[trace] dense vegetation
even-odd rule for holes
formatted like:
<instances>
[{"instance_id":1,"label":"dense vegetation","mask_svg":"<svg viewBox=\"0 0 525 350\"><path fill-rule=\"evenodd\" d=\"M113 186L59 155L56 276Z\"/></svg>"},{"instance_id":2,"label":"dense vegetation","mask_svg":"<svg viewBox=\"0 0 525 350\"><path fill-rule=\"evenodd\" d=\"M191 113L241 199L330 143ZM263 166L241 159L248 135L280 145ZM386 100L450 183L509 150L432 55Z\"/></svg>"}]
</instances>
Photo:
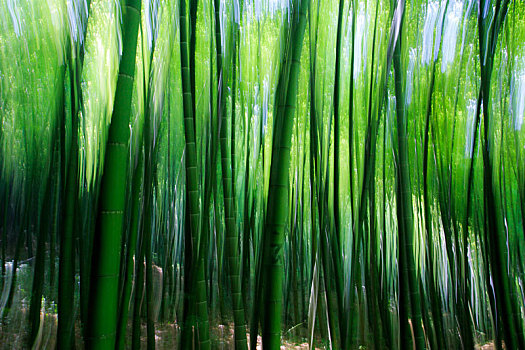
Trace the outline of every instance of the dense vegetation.
<instances>
[{"instance_id":1,"label":"dense vegetation","mask_svg":"<svg viewBox=\"0 0 525 350\"><path fill-rule=\"evenodd\" d=\"M259 335L265 349L278 349L283 342L336 349L419 349L472 348L487 343L499 349L525 349L525 127L525 2L521 0L364 0L8 0L0 2L0 348L114 349L135 348L255 348Z\"/></svg>"}]
</instances>

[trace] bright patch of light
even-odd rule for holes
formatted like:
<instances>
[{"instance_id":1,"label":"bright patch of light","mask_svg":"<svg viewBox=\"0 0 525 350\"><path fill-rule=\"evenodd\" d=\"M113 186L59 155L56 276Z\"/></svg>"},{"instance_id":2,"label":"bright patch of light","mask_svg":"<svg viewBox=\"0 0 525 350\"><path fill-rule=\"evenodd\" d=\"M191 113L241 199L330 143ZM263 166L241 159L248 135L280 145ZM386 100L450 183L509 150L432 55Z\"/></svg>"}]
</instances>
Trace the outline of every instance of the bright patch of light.
<instances>
[{"instance_id":1,"label":"bright patch of light","mask_svg":"<svg viewBox=\"0 0 525 350\"><path fill-rule=\"evenodd\" d=\"M471 158L473 153L475 125L475 119L477 103L476 99L471 99L468 101L467 110L466 135L465 150L465 155L467 158Z\"/></svg>"},{"instance_id":2,"label":"bright patch of light","mask_svg":"<svg viewBox=\"0 0 525 350\"><path fill-rule=\"evenodd\" d=\"M523 120L525 109L525 60L521 59L521 69L517 69L514 73L511 81L510 94L511 103L510 104L510 114L512 115L514 122L514 127L517 131L521 130L523 124ZM517 63L520 61L516 58Z\"/></svg>"},{"instance_id":3,"label":"bright patch of light","mask_svg":"<svg viewBox=\"0 0 525 350\"><path fill-rule=\"evenodd\" d=\"M413 81L414 69L417 56L417 49L413 48L411 48L409 52L409 64L407 73L406 84L406 104L410 106L413 87Z\"/></svg>"},{"instance_id":4,"label":"bright patch of light","mask_svg":"<svg viewBox=\"0 0 525 350\"><path fill-rule=\"evenodd\" d=\"M434 35L434 31L439 10L439 1L430 1L427 7L427 12L425 16L425 20L423 32L423 46L421 59L423 64L428 64L430 61L432 56L432 52Z\"/></svg>"},{"instance_id":5,"label":"bright patch of light","mask_svg":"<svg viewBox=\"0 0 525 350\"><path fill-rule=\"evenodd\" d=\"M363 8L361 8L357 16L356 23L355 47L354 66L354 81L358 77L361 71L362 65L366 65L367 39L366 41L366 14Z\"/></svg>"},{"instance_id":6,"label":"bright patch of light","mask_svg":"<svg viewBox=\"0 0 525 350\"><path fill-rule=\"evenodd\" d=\"M460 1L453 1L451 9L449 4L449 10L446 16L444 28L443 43L443 54L441 66L441 71L444 72L449 64L453 62L454 60L456 49L459 26L463 8L463 3Z\"/></svg>"},{"instance_id":7,"label":"bright patch of light","mask_svg":"<svg viewBox=\"0 0 525 350\"><path fill-rule=\"evenodd\" d=\"M12 22L13 26L13 28L18 38L20 36L21 32L21 28L20 9L20 5L17 0L8 0L7 5Z\"/></svg>"},{"instance_id":8,"label":"bright patch of light","mask_svg":"<svg viewBox=\"0 0 525 350\"><path fill-rule=\"evenodd\" d=\"M84 28L86 24L88 10L86 0L67 0L66 3L68 17L69 32L72 39L76 42L83 43L84 39Z\"/></svg>"}]
</instances>

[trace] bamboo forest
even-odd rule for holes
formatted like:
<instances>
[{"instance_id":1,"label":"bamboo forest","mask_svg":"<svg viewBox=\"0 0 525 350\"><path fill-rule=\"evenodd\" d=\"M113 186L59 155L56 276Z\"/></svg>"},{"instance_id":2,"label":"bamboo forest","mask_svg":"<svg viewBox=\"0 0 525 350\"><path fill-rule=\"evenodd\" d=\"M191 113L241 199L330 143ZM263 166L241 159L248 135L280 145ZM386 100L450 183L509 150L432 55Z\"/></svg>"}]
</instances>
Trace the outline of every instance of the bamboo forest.
<instances>
[{"instance_id":1,"label":"bamboo forest","mask_svg":"<svg viewBox=\"0 0 525 350\"><path fill-rule=\"evenodd\" d=\"M270 349L525 349L525 0L0 0L0 349Z\"/></svg>"}]
</instances>

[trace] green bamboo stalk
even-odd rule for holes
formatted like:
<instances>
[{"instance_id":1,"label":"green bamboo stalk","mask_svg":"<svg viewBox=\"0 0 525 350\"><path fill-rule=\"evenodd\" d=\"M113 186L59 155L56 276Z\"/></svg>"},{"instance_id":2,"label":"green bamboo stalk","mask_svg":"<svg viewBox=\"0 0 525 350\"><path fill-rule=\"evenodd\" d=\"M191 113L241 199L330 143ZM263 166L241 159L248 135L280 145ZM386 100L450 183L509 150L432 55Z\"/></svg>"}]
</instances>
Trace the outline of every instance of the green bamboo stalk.
<instances>
[{"instance_id":1,"label":"green bamboo stalk","mask_svg":"<svg viewBox=\"0 0 525 350\"><path fill-rule=\"evenodd\" d=\"M232 82L231 99L232 101L230 123L231 127L230 132L230 154L231 160L230 162L232 171L232 197L236 199L236 184L235 180L236 178L235 174L236 166L236 140L235 136L236 130L236 106L237 84L237 61L240 60L239 53L239 35L240 29L235 17L235 10L232 10L232 29L233 33L232 38L233 42L232 67ZM242 8L243 0L239 0L239 16L242 17ZM234 213L235 211L235 201L232 202Z\"/></svg>"},{"instance_id":2,"label":"green bamboo stalk","mask_svg":"<svg viewBox=\"0 0 525 350\"><path fill-rule=\"evenodd\" d=\"M501 222L501 214L496 206L496 197L493 185L493 174L494 140L490 137L492 128L492 122L490 110L490 93L491 77L493 69L494 57L498 39L499 31L507 13L508 0L497 0L494 12L494 22L489 24L487 19L479 10L478 19L478 26L481 70L481 90L484 134L482 151L483 157L483 195L488 242L488 249L492 273L497 310L497 316L501 323L506 346L510 348L525 348L525 341L513 300L511 298L510 284L508 269L507 257L510 253L507 249ZM480 6L489 6L486 1L480 1ZM502 234L502 238L498 233Z\"/></svg>"},{"instance_id":3,"label":"green bamboo stalk","mask_svg":"<svg viewBox=\"0 0 525 350\"><path fill-rule=\"evenodd\" d=\"M79 141L78 137L80 112L84 109L81 82L85 53L84 42L72 42L75 46L70 49L66 49L69 63L70 88L71 92L72 124L72 136L69 157L74 154L77 159L69 160L77 163L69 165L69 171L74 171L74 178L77 182L74 186L76 191L73 234L73 247L78 248L78 254L80 285L80 318L83 326L82 331L85 336L85 326L87 323L87 319L89 296L89 286L90 280L89 259L91 258L92 230L94 218L90 215L94 205L91 200L90 195L82 191L79 183L80 179L78 160L78 147ZM85 5L86 12L84 20L81 27L82 37L85 38L87 30L87 25L91 0L86 0ZM89 206L85 217L89 218L90 222L86 227L80 222L81 214L79 208L85 208ZM69 291L62 297L66 298L70 295L73 300L73 295ZM67 178L63 177L63 181L68 182ZM66 205L70 208L70 204ZM67 310L67 306L63 309Z\"/></svg>"},{"instance_id":4,"label":"green bamboo stalk","mask_svg":"<svg viewBox=\"0 0 525 350\"><path fill-rule=\"evenodd\" d=\"M144 290L144 255L145 255L143 231L143 221L141 221L140 226L139 249L135 259L135 269L134 292L134 305L133 310L132 333L131 346L133 350L139 350L141 347L141 324L142 326L141 314L143 302Z\"/></svg>"},{"instance_id":5,"label":"green bamboo stalk","mask_svg":"<svg viewBox=\"0 0 525 350\"><path fill-rule=\"evenodd\" d=\"M306 24L306 15L309 5L309 1L294 1L292 7L291 43L289 55L289 71L286 83L285 96L279 109L283 112L278 112L274 117L274 133L267 212L267 218L265 228L265 235L268 243L264 249L268 249L263 263L266 275L265 303L266 307L264 319L263 336L263 346L268 349L278 349L280 345L280 336L282 301L283 257L284 227L286 219L287 209L284 203L288 203L288 194L291 136L297 99L298 80L300 68L300 61L303 41ZM281 70L281 76L285 71Z\"/></svg>"},{"instance_id":6,"label":"green bamboo stalk","mask_svg":"<svg viewBox=\"0 0 525 350\"><path fill-rule=\"evenodd\" d=\"M129 134L129 119L133 86L138 30L140 22L140 10L141 2L137 0L127 0L124 15L123 28L124 26L123 52L119 67L119 73L115 95L115 103L109 131L102 178L98 212L97 227L94 238L94 245L91 272L90 294L89 298L91 311L87 319L85 344L87 349L114 349L117 325L118 291L120 252L123 224L123 215L125 203Z\"/></svg>"},{"instance_id":7,"label":"green bamboo stalk","mask_svg":"<svg viewBox=\"0 0 525 350\"><path fill-rule=\"evenodd\" d=\"M187 193L184 198L184 223L183 227L184 243L184 277L183 296L184 298L181 331L181 348L188 348L192 346L193 342L193 329L195 322L195 298L193 293L192 278L188 277L193 274L192 270L193 256L195 253L193 248L190 224L190 218L188 201L189 201ZM188 155L184 155L185 158Z\"/></svg>"},{"instance_id":8,"label":"green bamboo stalk","mask_svg":"<svg viewBox=\"0 0 525 350\"><path fill-rule=\"evenodd\" d=\"M243 227L241 257L241 290L243 298L243 306L246 318L248 316L249 302L252 291L250 287L251 261L251 252L253 228L251 215L254 209L254 199L252 183L253 180L250 176L250 166L252 159L250 137L253 131L251 126L252 116L252 108L248 108L247 117L243 119L244 123L244 151L245 155L244 164L244 185L242 221ZM254 98L248 98L248 105L251 105L252 101L257 102ZM255 68L259 70L258 63ZM246 105L242 101L241 106ZM240 114L244 117L244 111ZM258 142L254 140L255 145Z\"/></svg>"},{"instance_id":9,"label":"green bamboo stalk","mask_svg":"<svg viewBox=\"0 0 525 350\"><path fill-rule=\"evenodd\" d=\"M69 70L71 97L71 104L72 108L71 117L72 137L71 135L69 156L66 156L67 152L66 148L67 140L65 139L66 127L66 120L62 121L63 126L61 129L62 147L61 154L65 168L61 172L65 181L65 191L64 195L65 209L63 213L63 220L64 224L61 231L60 244L59 276L58 297L58 313L57 346L60 349L65 349L72 348L74 343L74 300L75 278L75 260L74 237L79 187L78 189L78 123L79 101L79 80L77 66L80 62L70 58Z\"/></svg>"},{"instance_id":10,"label":"green bamboo stalk","mask_svg":"<svg viewBox=\"0 0 525 350\"><path fill-rule=\"evenodd\" d=\"M339 248L341 245L340 212L339 202L340 200L339 181L340 165L339 167L340 159L340 154L339 150L340 146L340 121L339 110L340 80L340 70L342 50L341 48L342 44L342 24L343 18L344 0L339 0L337 25L336 44L335 75L334 82L333 108L334 114L334 194L333 205L335 228L335 234Z\"/></svg>"},{"instance_id":11,"label":"green bamboo stalk","mask_svg":"<svg viewBox=\"0 0 525 350\"><path fill-rule=\"evenodd\" d=\"M29 234L24 227L27 221L28 214L22 214L23 216L22 223L18 224L15 228L17 231L16 245L14 258L12 264L12 272L11 283L10 287L8 291L7 299L1 314L1 320L2 324L7 324L8 316L11 310L14 297L16 289L17 277L17 270L19 266L20 258L21 251L23 247L26 234ZM19 211L23 200L19 199L17 206Z\"/></svg>"},{"instance_id":12,"label":"green bamboo stalk","mask_svg":"<svg viewBox=\"0 0 525 350\"><path fill-rule=\"evenodd\" d=\"M262 308L262 282L263 279L262 264L263 255L261 247L264 246L264 236L256 236L256 231L260 231L255 227L255 211L257 207L262 213L261 217L262 225L264 225L264 191L258 191L253 198L251 218L252 244L254 255L254 261L255 269L253 285L254 289L252 303L250 322L250 334L254 335L258 334L258 328L261 320ZM256 161L256 175L262 169L262 179L260 183L264 183L264 169L259 168L264 168L264 135L263 122L261 118L259 121L259 129L257 133L256 149L255 153ZM260 22L257 22L257 31L258 47L261 48L261 37ZM257 344L257 336L250 336L250 349L256 348ZM257 66L260 70L260 55L259 53ZM261 75L259 75L259 87L261 87Z\"/></svg>"},{"instance_id":13,"label":"green bamboo stalk","mask_svg":"<svg viewBox=\"0 0 525 350\"><path fill-rule=\"evenodd\" d=\"M37 248L35 258L29 315L29 321L31 328L27 346L32 347L37 338L40 327L41 304L44 285L45 257L45 248L47 235L52 236L52 228L54 209L53 205L47 206L48 203L59 204L54 202L56 195L54 180L58 177L58 173L50 169L45 187L44 204L40 210L40 221L37 240ZM58 84L59 88L58 109L58 117L61 123L57 123L57 126L53 130L51 138L58 140L53 142L53 148L50 164L55 165L59 164L59 155L56 151L60 146L60 138L56 138L60 133L61 127L65 118L64 95L64 87L65 65L61 70ZM54 265L54 260L50 257L50 265ZM56 171L61 171L60 166Z\"/></svg>"},{"instance_id":14,"label":"green bamboo stalk","mask_svg":"<svg viewBox=\"0 0 525 350\"><path fill-rule=\"evenodd\" d=\"M317 97L316 90L317 48L319 19L318 21L320 2L317 3L315 26L312 22L312 13L311 8L308 12L309 38L309 53L310 59L309 76L310 106L310 125L309 129L310 137L309 153L310 157L309 161L310 179L310 209L312 230L311 231L311 257L312 275L309 277L312 282L312 288L310 292L310 296L308 316L308 331L310 348L314 346L314 336L316 319L318 319L319 328L322 336L327 335L326 318L323 308L325 304L325 283L319 284L319 278L323 278L322 271L320 264L320 244L319 244L321 228L321 206L319 201L321 181L318 180L321 176L319 155L320 155L320 138L319 131L323 128L318 126ZM316 311L321 308L320 312Z\"/></svg>"},{"instance_id":15,"label":"green bamboo stalk","mask_svg":"<svg viewBox=\"0 0 525 350\"><path fill-rule=\"evenodd\" d=\"M222 181L224 197L224 208L226 229L225 244L226 257L232 297L235 332L235 349L247 349L244 309L241 288L241 279L239 262L237 226L235 220L233 165L232 160L232 155L234 155L235 141L231 136L231 152L228 148L228 137L227 130L230 118L233 127L233 122L235 114L235 92L232 92L232 113L229 119L226 110L226 94L223 93L224 73L222 63L222 54L220 24L219 6L219 1L215 0L215 21L217 69L219 88L218 96L219 104L218 112L220 123L220 138ZM236 45L234 41L233 76L233 91L235 91L236 49ZM232 136L234 132L232 129Z\"/></svg>"},{"instance_id":16,"label":"green bamboo stalk","mask_svg":"<svg viewBox=\"0 0 525 350\"><path fill-rule=\"evenodd\" d=\"M380 270L384 273L386 269L385 266L386 245L387 247L386 240L386 210L387 206L386 185L386 169L387 141L388 137L387 130L387 121L385 117L383 124L383 131L382 174L382 214L381 219L382 233L382 245L381 249L382 253L381 267ZM383 332L387 348L393 348L391 319L388 310L388 289L387 291L388 282L381 281L380 287L381 286L379 299L380 307L379 306L381 320L383 325Z\"/></svg>"},{"instance_id":17,"label":"green bamboo stalk","mask_svg":"<svg viewBox=\"0 0 525 350\"><path fill-rule=\"evenodd\" d=\"M54 169L51 176L54 178L53 185L53 197L52 201L53 205L50 214L52 218L48 232L49 236L48 238L49 242L49 259L50 263L49 268L49 278L48 282L50 287L50 294L54 296L56 293L56 253L57 255L56 246L57 234L59 230L60 210L60 204L59 206L61 192L60 187L60 181L61 183L60 174L61 169L60 162L60 137L57 143L56 141L54 152ZM58 133L60 127L57 122L57 128L56 132Z\"/></svg>"},{"instance_id":18,"label":"green bamboo stalk","mask_svg":"<svg viewBox=\"0 0 525 350\"><path fill-rule=\"evenodd\" d=\"M143 207L145 194L144 189L145 166L144 133L145 125L140 125L138 129L138 152L136 164L133 170L131 189L131 200L130 227L128 230L128 239L122 242L122 250L125 242L127 246L125 260L121 260L121 276L122 274L119 290L118 321L117 325L116 344L116 349L124 349L126 345L126 339L128 320L130 299L132 290L134 261L137 262L142 255L144 216L144 211ZM140 329L140 305L134 309L133 317L133 323L132 346L137 347L137 323ZM142 76L142 84L144 93L145 108L148 108L149 104L147 91L148 87L145 72ZM143 280L143 272L138 265L135 269L135 296L139 289L137 279ZM136 252L138 236L140 239L140 247L138 255ZM149 63L153 59L154 47L150 53ZM144 53L144 45L141 45L141 52ZM139 313L137 318L135 314L136 308ZM145 64L143 61L143 69L146 70ZM146 113L149 113L149 109L146 109ZM139 294L142 295L142 288ZM141 26L141 35L143 34ZM140 330L138 336L140 339Z\"/></svg>"},{"instance_id":19,"label":"green bamboo stalk","mask_svg":"<svg viewBox=\"0 0 525 350\"><path fill-rule=\"evenodd\" d=\"M151 191L153 186L152 181L148 182L152 176L148 175L148 171L146 171L146 187L150 187L150 190L145 189L145 204L144 208L145 212L145 218L143 228L143 233L145 256L145 275L146 285L145 290L147 318L147 350L155 350L155 331L153 313L153 296L152 263L152 258L151 243L153 231L152 229L154 226L152 222L153 210L152 200L153 200Z\"/></svg>"},{"instance_id":20,"label":"green bamboo stalk","mask_svg":"<svg viewBox=\"0 0 525 350\"><path fill-rule=\"evenodd\" d=\"M125 279L123 283L123 291L118 314L119 316L116 340L116 348L121 350L125 349L129 309L129 305L132 287L133 269L133 261L135 254L137 244L137 240L140 224L141 191L144 173L144 160L143 151L140 149L138 163L133 173L132 186L132 193L131 226L129 232L128 246L127 250Z\"/></svg>"},{"instance_id":21,"label":"green bamboo stalk","mask_svg":"<svg viewBox=\"0 0 525 350\"><path fill-rule=\"evenodd\" d=\"M47 235L51 228L51 215L52 204L48 207L44 206L41 209L39 220L39 226L37 240L37 246L35 258L31 295L29 314L28 320L30 325L30 331L27 346L31 347L35 344L41 324L40 321L42 296L44 285L45 259L45 248ZM52 170L50 170L45 186L44 203L52 203L53 191L53 178L51 175ZM54 164L54 152L52 152L51 160L51 164Z\"/></svg>"},{"instance_id":22,"label":"green bamboo stalk","mask_svg":"<svg viewBox=\"0 0 525 350\"><path fill-rule=\"evenodd\" d=\"M206 267L208 280L207 283L207 290L208 300L211 312L211 317L214 318L215 314L215 309L214 290L213 286L215 261L214 256L214 236L210 234L211 219L210 221L211 202L213 191L216 181L217 166L216 162L218 125L218 119L214 113L214 108L215 84L209 84L209 106L210 116L206 124L209 130L207 138L212 142L206 143L206 160L205 169L206 169L204 189L205 193L203 215L202 219L203 235L205 238L205 243L208 259ZM210 55L209 66L209 81L213 83L214 79L213 48L215 32L210 30L209 35L209 49ZM209 20L213 23L215 15L214 6L209 6ZM211 230L213 232L213 227Z\"/></svg>"},{"instance_id":23,"label":"green bamboo stalk","mask_svg":"<svg viewBox=\"0 0 525 350\"><path fill-rule=\"evenodd\" d=\"M210 346L207 309L206 288L204 281L204 264L199 255L204 253L199 251L198 247L200 239L200 233L199 190L197 166L197 152L195 142L195 98L194 94L195 86L195 69L194 65L195 53L195 34L197 0L191 0L190 7L190 17L189 26L193 29L189 34L187 27L188 23L185 0L181 0L179 6L179 22L183 102L184 114L186 178L187 200L187 213L189 217L186 221L187 229L190 233L193 259L194 276L185 275L185 284L191 283L194 295L197 299L195 300L198 319L198 336L200 347L207 350ZM188 333L191 329L188 324L184 324L187 332L183 334L183 344L188 344ZM185 311L186 316L192 315ZM190 43L190 48L188 51L188 43ZM185 323L189 320L185 317Z\"/></svg>"},{"instance_id":24,"label":"green bamboo stalk","mask_svg":"<svg viewBox=\"0 0 525 350\"><path fill-rule=\"evenodd\" d=\"M350 176L348 176L349 180L350 210L352 223L356 222L356 211L354 205L354 161L354 152L353 145L355 141L354 136L354 68L355 54L354 50L355 46L356 20L357 2L352 0L351 6L352 8L352 26L351 31L352 35L351 44L351 49L349 63L349 94L348 127L349 131L348 136L348 146ZM352 290L357 282L357 276L359 268L358 263L358 259L352 258L350 270L350 289ZM357 319L356 317L352 317L347 324L347 329L343 330L347 334L345 346L349 347L350 343ZM352 224L352 257L357 257L357 248L359 236L354 228L355 224ZM350 314L354 315L356 311L355 294L352 292L349 303Z\"/></svg>"},{"instance_id":25,"label":"green bamboo stalk","mask_svg":"<svg viewBox=\"0 0 525 350\"><path fill-rule=\"evenodd\" d=\"M344 299L343 286L343 277L341 263L341 248L342 236L340 220L340 179L340 125L339 100L341 79L340 74L340 70L342 50L342 24L343 18L344 0L339 1L336 41L336 51L334 89L333 103L334 119L334 180L333 206L334 224L334 237L331 238L331 255L333 262L335 277L335 289L337 296L339 315L339 328L342 346L346 345L347 314L343 304Z\"/></svg>"},{"instance_id":26,"label":"green bamboo stalk","mask_svg":"<svg viewBox=\"0 0 525 350\"><path fill-rule=\"evenodd\" d=\"M246 316L246 311L249 307L249 302L251 293L250 286L250 249L252 241L251 238L251 234L253 231L251 216L254 210L253 195L250 180L250 163L249 163L251 151L249 140L250 131L251 109L250 109L247 126L246 148L244 187L243 223L242 250L242 260L241 289L243 296L243 306Z\"/></svg>"},{"instance_id":27,"label":"green bamboo stalk","mask_svg":"<svg viewBox=\"0 0 525 350\"><path fill-rule=\"evenodd\" d=\"M157 163L157 157L158 147L156 147L156 141L154 131L156 127L152 117L151 100L152 98L151 89L145 78L143 81L145 97L145 108L144 129L142 134L144 149L144 182L143 186L144 198L143 208L144 214L144 223L141 228L142 231L141 236L144 247L145 267L145 283L146 315L147 337L147 346L148 350L155 350L155 331L153 315L153 298L152 294L153 290L152 271L152 253L151 249L152 243L152 236L154 232L153 211L153 201L154 183L156 179L154 172L154 167ZM155 42L150 52L149 62L152 62L155 49ZM146 66L143 70L146 71Z\"/></svg>"},{"instance_id":28,"label":"green bamboo stalk","mask_svg":"<svg viewBox=\"0 0 525 350\"><path fill-rule=\"evenodd\" d=\"M399 308L400 320L401 348L408 348L410 343L410 330L408 326L408 311L410 307L413 333L416 349L424 349L425 343L421 322L421 309L418 278L415 268L414 253L414 226L408 155L407 123L405 118L404 97L402 86L401 53L403 34L404 11L405 3L401 0L399 4L401 11L399 22L399 35L395 44L393 59L395 78L396 112L397 120L397 150L395 154L397 159L396 170L397 185L396 189L398 228L398 246L399 292L400 304Z\"/></svg>"},{"instance_id":29,"label":"green bamboo stalk","mask_svg":"<svg viewBox=\"0 0 525 350\"><path fill-rule=\"evenodd\" d=\"M423 209L425 225L426 241L426 265L428 270L427 285L434 324L435 340L437 348L444 348L444 338L439 335L444 333L442 313L441 312L442 307L435 283L434 263L435 257L432 228L432 215L430 205L428 182L428 163L429 134L433 87L434 85L434 71L431 77L427 104L424 135L423 152L423 203L424 201Z\"/></svg>"},{"instance_id":30,"label":"green bamboo stalk","mask_svg":"<svg viewBox=\"0 0 525 350\"><path fill-rule=\"evenodd\" d=\"M378 297L376 291L377 259L376 254L377 250L377 242L375 228L375 215L371 214L369 218L367 212L366 207L367 201L370 209L370 213L374 213L375 199L375 189L374 182L376 163L376 155L378 126L380 121L382 104L382 99L384 95L384 90L379 90L377 99L378 105L373 104L374 88L374 81L379 81L380 88L382 87L382 77L375 79L375 51L379 8L379 4L376 4L372 46L371 64L368 95L368 119L365 137L363 176L362 188L358 198L357 216L355 221L357 225L356 229L357 236L361 241L363 239L365 260L369 265L370 273L364 275L365 284L369 292L368 304L369 322L374 338L381 344L382 340L380 333L380 327L376 316L379 310ZM370 232L360 232L364 229Z\"/></svg>"}]
</instances>

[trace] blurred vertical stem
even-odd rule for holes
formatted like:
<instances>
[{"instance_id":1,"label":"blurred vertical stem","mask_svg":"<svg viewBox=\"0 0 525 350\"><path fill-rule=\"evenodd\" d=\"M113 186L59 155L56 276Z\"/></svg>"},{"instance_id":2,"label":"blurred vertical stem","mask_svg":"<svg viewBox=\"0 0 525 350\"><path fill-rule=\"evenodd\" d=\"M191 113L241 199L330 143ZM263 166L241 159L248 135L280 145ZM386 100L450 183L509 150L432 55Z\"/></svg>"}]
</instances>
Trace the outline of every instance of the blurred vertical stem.
<instances>
[{"instance_id":1,"label":"blurred vertical stem","mask_svg":"<svg viewBox=\"0 0 525 350\"><path fill-rule=\"evenodd\" d=\"M491 106L490 91L495 52L497 47L499 31L506 17L509 0L496 0L495 6L488 0L481 0L479 4L478 19L478 26L481 73L481 91L483 119L483 142L482 146L483 162L483 193L485 216L485 226L488 236L488 250L497 309L496 312L497 318L501 323L506 347L512 349L525 348L525 342L516 303L511 297L511 290L514 288L509 263L511 253L507 249L508 235L503 228L503 223L501 219L501 207L497 207L496 194L493 185L493 173L495 145L492 116L490 112ZM489 5L494 12L493 17L482 14ZM505 196L505 192L500 195Z\"/></svg>"},{"instance_id":2,"label":"blurred vertical stem","mask_svg":"<svg viewBox=\"0 0 525 350\"><path fill-rule=\"evenodd\" d=\"M93 245L90 291L90 312L87 319L85 343L87 349L114 349L117 325L119 266L124 214L128 156L129 132L129 120L134 77L138 30L140 23L140 16L141 0L127 0L123 20L123 53L120 61L114 107L107 142L101 186L96 228Z\"/></svg>"},{"instance_id":3,"label":"blurred vertical stem","mask_svg":"<svg viewBox=\"0 0 525 350\"><path fill-rule=\"evenodd\" d=\"M66 120L62 120L61 137L61 156L63 160L62 176L65 181L64 205L61 230L60 232L58 306L57 349L71 349L74 345L74 317L75 263L74 230L78 228L75 224L76 210L79 192L78 183L78 119L81 108L80 103L80 72L79 67L81 63L72 52L68 52L69 60L69 72L71 96L71 121L72 133L70 141L66 140ZM69 156L67 148L69 143Z\"/></svg>"},{"instance_id":4,"label":"blurred vertical stem","mask_svg":"<svg viewBox=\"0 0 525 350\"><path fill-rule=\"evenodd\" d=\"M405 113L405 101L402 84L403 73L401 63L401 57L403 33L404 12L405 4L404 0L400 0L396 14L399 21L399 34L394 45L393 61L395 76L396 113L397 119L397 149L395 153L396 159L396 194L398 226L398 255L399 295L400 303L399 307L401 348L406 349L410 347L411 339L409 324L409 308L411 312L411 323L414 335L415 349L425 349L425 341L421 321L421 310L418 279L414 257L414 224L410 178L408 151L407 124Z\"/></svg>"},{"instance_id":5,"label":"blurred vertical stem","mask_svg":"<svg viewBox=\"0 0 525 350\"><path fill-rule=\"evenodd\" d=\"M335 231L337 242L339 247L341 246L340 217L340 210L339 206L340 196L339 192L340 154L339 150L340 146L340 129L339 98L341 87L340 70L342 51L341 47L342 43L342 24L343 18L344 0L340 0L338 7L338 17L337 24L336 45L335 71L334 82L333 106L334 116L334 191L333 206L335 226Z\"/></svg>"},{"instance_id":6,"label":"blurred vertical stem","mask_svg":"<svg viewBox=\"0 0 525 350\"><path fill-rule=\"evenodd\" d=\"M125 349L129 309L129 304L132 287L133 272L134 260L137 261L136 255L137 237L139 232L141 211L142 186L144 175L144 157L142 149L140 149L138 163L133 173L132 186L132 193L131 224L127 246L126 267L123 285L122 295L120 299L120 303L118 315L118 322L116 348L120 350Z\"/></svg>"},{"instance_id":7,"label":"blurred vertical stem","mask_svg":"<svg viewBox=\"0 0 525 350\"><path fill-rule=\"evenodd\" d=\"M282 80L286 85L285 89L281 90L285 97L281 99L281 104L278 108L278 112L274 118L272 157L266 221L264 234L267 242L263 248L268 250L264 255L263 265L266 276L266 280L264 304L266 308L264 317L263 336L263 345L265 349L279 349L281 336L281 323L283 272L283 256L284 228L286 223L288 196L289 174L291 140L297 97L301 53L306 23L306 14L310 1L296 1L292 2L291 29L291 41L287 58L290 62L285 61L280 73L280 81L286 73L287 79Z\"/></svg>"},{"instance_id":8,"label":"blurred vertical stem","mask_svg":"<svg viewBox=\"0 0 525 350\"><path fill-rule=\"evenodd\" d=\"M234 202L235 200L232 157L234 153L235 141L231 136L231 153L228 147L228 114L226 110L226 95L224 92L224 70L222 64L222 54L220 24L220 4L219 0L215 0L215 12L216 56L218 80L219 87L218 94L219 107L217 111L219 116L220 124L220 138L221 162L225 220L226 229L225 242L225 246L228 272L232 297L234 322L235 328L235 349L246 349L247 347L244 309L241 288L241 282L238 247L238 237ZM233 79L232 106L231 120L232 128L232 135L234 134L233 123L235 116L235 65L236 40L234 38ZM234 30L237 33L238 28Z\"/></svg>"},{"instance_id":9,"label":"blurred vertical stem","mask_svg":"<svg viewBox=\"0 0 525 350\"><path fill-rule=\"evenodd\" d=\"M179 21L181 66L184 118L185 142L186 191L187 195L186 200L187 204L185 224L191 238L191 244L186 243L186 247L191 246L192 259L186 259L193 266L185 266L186 272L193 271L191 275L185 274L185 284L191 284L191 291L195 297L195 301L198 323L198 338L201 349L210 349L207 307L206 288L204 281L204 264L199 255L205 253L198 250L200 238L199 185L199 175L197 171L197 157L195 123L195 98L194 94L195 88L195 42L196 14L198 6L198 0L190 0L190 18L188 23L186 4L186 0L180 0L179 11ZM190 345L188 337L191 333L188 322L191 315L192 302L188 295L184 298L191 301L184 306L191 308L184 312L186 316L184 320L182 344ZM188 33L188 26L191 32ZM185 293L189 289L185 288Z\"/></svg>"}]
</instances>

